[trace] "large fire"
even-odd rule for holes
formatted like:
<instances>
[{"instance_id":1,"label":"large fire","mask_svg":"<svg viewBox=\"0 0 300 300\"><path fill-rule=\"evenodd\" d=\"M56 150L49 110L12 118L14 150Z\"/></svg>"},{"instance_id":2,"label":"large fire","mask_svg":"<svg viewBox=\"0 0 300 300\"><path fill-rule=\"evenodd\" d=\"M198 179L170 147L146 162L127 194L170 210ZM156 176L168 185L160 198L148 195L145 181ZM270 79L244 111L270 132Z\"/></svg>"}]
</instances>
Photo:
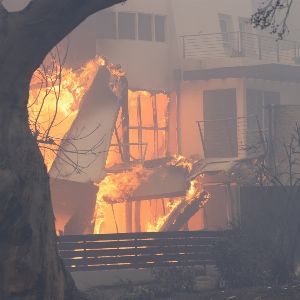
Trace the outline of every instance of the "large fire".
<instances>
[{"instance_id":1,"label":"large fire","mask_svg":"<svg viewBox=\"0 0 300 300\"><path fill-rule=\"evenodd\" d=\"M140 163L139 167L135 167L130 171L114 174L107 175L105 179L99 184L99 192L97 196L97 201L94 218L95 225L94 229L94 233L103 233L108 231L108 228L116 228L121 226L112 225L112 219L117 213L119 222L123 218L122 213L125 209L124 202L128 200L134 190L147 180L152 172L142 167L143 161L165 157L167 148L167 137L168 115L169 96L165 93L151 93L148 91L138 91L128 90L128 97L129 125L129 144L130 160L135 161ZM120 154L120 146L117 142L123 142L122 121L122 111L119 115L106 163L106 168L110 168L117 164L124 163ZM147 222L143 222L146 230ZM152 222L156 222L157 218L156 216ZM141 203L142 207L146 203ZM164 210L169 209L164 206ZM111 212L114 207L113 215ZM141 211L142 216L144 211ZM154 202L159 200L153 200Z\"/></svg>"},{"instance_id":2,"label":"large fire","mask_svg":"<svg viewBox=\"0 0 300 300\"><path fill-rule=\"evenodd\" d=\"M105 65L105 61L102 57L97 57L88 62L79 70L74 70L70 68L66 68L60 65L55 62L51 62L49 66L42 66L33 75L30 87L29 102L28 106L29 120L32 132L36 137L46 165L49 171L58 151L63 138L70 128L77 115L81 100L93 81L99 67Z\"/></svg>"},{"instance_id":3,"label":"large fire","mask_svg":"<svg viewBox=\"0 0 300 300\"><path fill-rule=\"evenodd\" d=\"M117 173L110 173L100 182L95 182L99 187L94 216L94 233L107 233L120 230L124 232L126 227L125 204L130 201L134 190L149 178L152 171L143 168L143 161L166 157L167 151L168 113L169 97L167 93L151 93L147 91L138 91L128 90L129 125L129 145L127 145L131 162L138 163L131 170ZM98 57L88 62L80 70L75 70L53 63L47 67L43 66L37 70L32 78L28 108L31 130L36 137L48 170L50 169L65 135L69 130L77 115L81 101L91 85L100 66L107 66L114 77L119 77L125 75L120 68L108 66L103 58ZM136 209L135 218L139 215L142 222L139 230L159 231L170 214L184 201L189 202L203 190L199 181L192 181L185 198L158 199L136 202L132 202L132 209ZM122 123L122 112L120 111L112 139L106 163L107 169L123 163L129 163L120 155L126 142L123 138ZM177 156L172 162L173 165L191 171L192 163L181 156Z\"/></svg>"}]
</instances>

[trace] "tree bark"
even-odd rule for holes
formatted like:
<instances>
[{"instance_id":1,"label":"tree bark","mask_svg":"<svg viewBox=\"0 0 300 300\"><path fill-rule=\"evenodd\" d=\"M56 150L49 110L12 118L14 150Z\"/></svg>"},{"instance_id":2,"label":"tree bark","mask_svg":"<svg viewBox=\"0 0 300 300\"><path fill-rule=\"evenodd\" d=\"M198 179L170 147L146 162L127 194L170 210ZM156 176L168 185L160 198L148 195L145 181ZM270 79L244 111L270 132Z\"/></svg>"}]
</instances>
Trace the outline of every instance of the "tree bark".
<instances>
[{"instance_id":1,"label":"tree bark","mask_svg":"<svg viewBox=\"0 0 300 300\"><path fill-rule=\"evenodd\" d=\"M81 22L95 12L125 0L32 0L25 10L15 13L8 13L0 2L0 300L70 300L77 299L79 295L70 274L66 271L58 254L53 213L50 195L49 180L42 156L28 126L27 106L30 80L34 71L40 65L47 54L62 39Z\"/></svg>"},{"instance_id":2,"label":"tree bark","mask_svg":"<svg viewBox=\"0 0 300 300\"><path fill-rule=\"evenodd\" d=\"M0 80L0 215L0 299L6 300L31 299L75 299L77 294L76 288L69 274L65 272L63 264L58 255L53 212L51 203L48 176L41 154L28 126L27 121L26 101L28 94L28 86L20 83L16 75L16 88L3 92L6 85L13 86L13 84L4 79ZM23 82L30 82L23 77Z\"/></svg>"}]
</instances>

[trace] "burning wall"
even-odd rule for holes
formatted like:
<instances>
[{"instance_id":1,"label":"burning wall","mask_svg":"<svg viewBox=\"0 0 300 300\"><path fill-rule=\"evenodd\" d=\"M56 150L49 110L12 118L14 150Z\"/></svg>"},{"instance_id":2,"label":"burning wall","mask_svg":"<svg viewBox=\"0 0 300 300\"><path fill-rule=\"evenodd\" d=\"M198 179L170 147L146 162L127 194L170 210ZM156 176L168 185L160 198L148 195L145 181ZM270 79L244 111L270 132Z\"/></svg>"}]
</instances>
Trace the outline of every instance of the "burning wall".
<instances>
[{"instance_id":1,"label":"burning wall","mask_svg":"<svg viewBox=\"0 0 300 300\"><path fill-rule=\"evenodd\" d=\"M129 119L128 128L124 128L124 115L117 104L120 100L120 96L115 88L116 82L105 82L99 74L99 69L108 70L110 76L117 80L124 75L118 68L108 67L103 59L97 58L81 69L76 71L59 66L53 65L51 69L37 71L31 83L30 103L28 109L33 133L37 138L47 166L51 171L52 176L73 181L84 182L92 181L99 186L93 223L95 233L124 232L128 230L128 222L132 223L131 230L138 231L159 230L159 225L183 200L177 197L183 197L189 201L185 194L187 188L186 183L186 175L177 177L159 166L155 168L145 168L145 162L165 157L167 153L168 121L169 96L165 93L151 93L147 91L128 91L128 105ZM82 164L75 160L79 151L85 163L88 155L95 157L91 164L81 170L75 168ZM103 107L103 99L109 103L115 102L117 106L108 114ZM100 141L101 151L96 154L89 147L94 144L89 140ZM203 224L198 221L204 219L198 216L197 229L203 228ZM129 150L129 160L124 159L123 151ZM129 142L125 139L124 130L129 130ZM69 217L60 226L60 230L73 217ZM99 126L100 131L96 132L98 122L104 122L105 126ZM101 181L104 176L104 164L109 174ZM75 171L70 173L64 171L71 166ZM96 156L101 154L103 162L98 161ZM69 159L76 163L75 167L69 163ZM159 191L160 182L164 193ZM101 141L102 137L106 137L106 142ZM119 173L111 173L115 168ZM130 216L126 215L129 206ZM137 166L128 168L128 164ZM108 97L108 90L113 94ZM149 192L145 193L147 184ZM93 176L93 171L99 175ZM97 132L97 137L93 136Z\"/></svg>"}]
</instances>

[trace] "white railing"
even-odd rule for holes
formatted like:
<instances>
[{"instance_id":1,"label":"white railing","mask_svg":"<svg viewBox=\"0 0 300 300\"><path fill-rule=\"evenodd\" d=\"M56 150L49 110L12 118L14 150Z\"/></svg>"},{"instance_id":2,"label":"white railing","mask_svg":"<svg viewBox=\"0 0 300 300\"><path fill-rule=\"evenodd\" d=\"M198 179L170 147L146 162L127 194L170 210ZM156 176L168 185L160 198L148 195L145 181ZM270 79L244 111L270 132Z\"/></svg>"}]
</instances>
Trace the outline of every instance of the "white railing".
<instances>
[{"instance_id":1,"label":"white railing","mask_svg":"<svg viewBox=\"0 0 300 300\"><path fill-rule=\"evenodd\" d=\"M183 57L186 59L193 58L200 59L238 57L244 57L271 62L287 64L300 64L300 43L295 41L283 40L277 40L271 36L265 36L251 33L241 32L229 32L225 33L214 33L210 34L188 35L183 36Z\"/></svg>"},{"instance_id":2,"label":"white railing","mask_svg":"<svg viewBox=\"0 0 300 300\"><path fill-rule=\"evenodd\" d=\"M265 145L266 137L268 133L268 129L261 128L260 122L257 117L253 115L253 116L234 118L211 120L197 121L198 128L201 141L202 149L205 158L213 158L232 157L260 155L260 154L265 152Z\"/></svg>"}]
</instances>

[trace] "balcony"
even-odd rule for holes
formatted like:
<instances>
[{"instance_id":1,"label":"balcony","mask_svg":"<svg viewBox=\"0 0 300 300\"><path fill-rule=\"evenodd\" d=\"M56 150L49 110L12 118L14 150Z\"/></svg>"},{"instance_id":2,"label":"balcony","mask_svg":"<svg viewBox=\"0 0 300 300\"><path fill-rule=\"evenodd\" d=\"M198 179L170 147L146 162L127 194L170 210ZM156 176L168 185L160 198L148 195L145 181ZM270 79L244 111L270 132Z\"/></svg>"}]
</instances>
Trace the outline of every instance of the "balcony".
<instances>
[{"instance_id":1,"label":"balcony","mask_svg":"<svg viewBox=\"0 0 300 300\"><path fill-rule=\"evenodd\" d=\"M235 118L212 120L197 121L198 128L201 141L203 156L204 159L232 159L250 157L257 157L266 152L265 145L268 133L268 128L262 128L261 123L256 115L251 115L251 116Z\"/></svg>"},{"instance_id":2,"label":"balcony","mask_svg":"<svg viewBox=\"0 0 300 300\"><path fill-rule=\"evenodd\" d=\"M283 40L277 40L273 37L243 32L228 32L226 33L217 33L193 35L186 35L182 37L183 53L183 58L188 59L207 60L211 59L246 58L252 61L261 61L261 63L273 63L293 65L300 64L300 43L295 41Z\"/></svg>"}]
</instances>

